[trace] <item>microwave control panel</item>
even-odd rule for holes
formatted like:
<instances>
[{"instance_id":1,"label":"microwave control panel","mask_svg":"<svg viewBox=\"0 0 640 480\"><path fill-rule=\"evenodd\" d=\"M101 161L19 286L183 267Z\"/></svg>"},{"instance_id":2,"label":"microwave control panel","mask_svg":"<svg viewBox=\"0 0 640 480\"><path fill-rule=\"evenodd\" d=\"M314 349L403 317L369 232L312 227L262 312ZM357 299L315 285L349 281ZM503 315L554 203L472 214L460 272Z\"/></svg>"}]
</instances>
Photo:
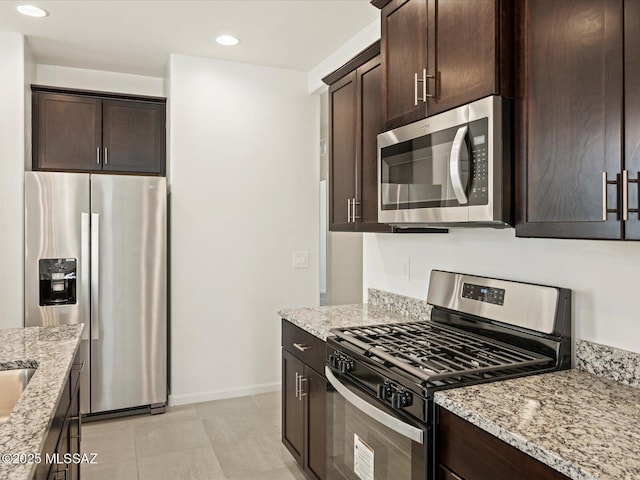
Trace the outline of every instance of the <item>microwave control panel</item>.
<instances>
[{"instance_id":1,"label":"microwave control panel","mask_svg":"<svg viewBox=\"0 0 640 480\"><path fill-rule=\"evenodd\" d=\"M471 182L469 193L469 205L486 205L488 202L489 194L488 177L489 173L488 152L488 119L484 118L470 123L469 128L470 158Z\"/></svg>"}]
</instances>

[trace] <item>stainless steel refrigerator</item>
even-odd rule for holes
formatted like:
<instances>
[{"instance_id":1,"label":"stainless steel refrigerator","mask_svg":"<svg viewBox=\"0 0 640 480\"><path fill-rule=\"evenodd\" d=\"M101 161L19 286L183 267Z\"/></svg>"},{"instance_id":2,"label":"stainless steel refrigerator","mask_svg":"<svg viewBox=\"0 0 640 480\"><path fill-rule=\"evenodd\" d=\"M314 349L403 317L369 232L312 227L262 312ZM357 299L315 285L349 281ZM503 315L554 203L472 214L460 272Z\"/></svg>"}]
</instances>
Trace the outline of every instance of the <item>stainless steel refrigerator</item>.
<instances>
[{"instance_id":1,"label":"stainless steel refrigerator","mask_svg":"<svg viewBox=\"0 0 640 480\"><path fill-rule=\"evenodd\" d=\"M166 187L165 178L152 177L43 172L26 172L25 177L25 326L59 325L85 323L80 353L85 363L81 386L81 412L91 414L150 406L152 413L163 411L167 396L167 343L166 298L167 282Z\"/></svg>"}]
</instances>

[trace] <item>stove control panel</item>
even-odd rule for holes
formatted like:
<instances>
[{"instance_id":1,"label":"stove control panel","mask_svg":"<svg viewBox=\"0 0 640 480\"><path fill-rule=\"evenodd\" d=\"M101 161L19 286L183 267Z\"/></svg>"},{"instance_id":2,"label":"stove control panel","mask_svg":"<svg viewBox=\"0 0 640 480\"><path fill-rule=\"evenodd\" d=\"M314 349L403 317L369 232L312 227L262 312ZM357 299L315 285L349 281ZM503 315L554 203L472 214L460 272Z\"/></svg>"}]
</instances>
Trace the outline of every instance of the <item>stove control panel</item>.
<instances>
[{"instance_id":1,"label":"stove control panel","mask_svg":"<svg viewBox=\"0 0 640 480\"><path fill-rule=\"evenodd\" d=\"M462 296L464 298L502 306L504 303L505 289L484 286L467 283L463 283Z\"/></svg>"}]
</instances>

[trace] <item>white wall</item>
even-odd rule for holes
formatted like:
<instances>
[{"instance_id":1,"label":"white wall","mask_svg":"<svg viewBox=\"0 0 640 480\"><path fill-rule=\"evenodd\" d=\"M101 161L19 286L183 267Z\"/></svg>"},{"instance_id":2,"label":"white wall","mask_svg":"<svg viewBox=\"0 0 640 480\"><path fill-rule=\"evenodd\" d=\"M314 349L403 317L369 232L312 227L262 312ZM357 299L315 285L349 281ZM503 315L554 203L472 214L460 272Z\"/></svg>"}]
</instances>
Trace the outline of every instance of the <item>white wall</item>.
<instances>
[{"instance_id":1,"label":"white wall","mask_svg":"<svg viewBox=\"0 0 640 480\"><path fill-rule=\"evenodd\" d=\"M38 64L35 84L43 85L120 93L154 96L165 96L164 85L164 79L162 78L105 71Z\"/></svg>"},{"instance_id":2,"label":"white wall","mask_svg":"<svg viewBox=\"0 0 640 480\"><path fill-rule=\"evenodd\" d=\"M173 54L170 60L169 88L171 125L170 143L171 173L171 404L180 404L279 389L280 380L280 321L276 312L281 307L318 305L319 279L318 259L319 111L318 98L307 94L307 77L305 73ZM292 269L293 250L308 250L310 267L306 269Z\"/></svg>"},{"instance_id":3,"label":"white wall","mask_svg":"<svg viewBox=\"0 0 640 480\"><path fill-rule=\"evenodd\" d=\"M0 328L14 328L23 326L23 278L24 274L23 261L23 185L25 150L25 52L24 37L20 34L0 31L0 124L0 273L2 277L0 284Z\"/></svg>"},{"instance_id":4,"label":"white wall","mask_svg":"<svg viewBox=\"0 0 640 480\"><path fill-rule=\"evenodd\" d=\"M604 241L533 239L515 238L515 230L467 229L452 229L447 235L405 234L401 235L383 234L364 234L363 297L370 286L418 298L425 299L430 269L440 269L565 287L573 290L574 339L584 339L640 353L640 243ZM410 258L410 280L406 279L401 265Z\"/></svg>"},{"instance_id":5,"label":"white wall","mask_svg":"<svg viewBox=\"0 0 640 480\"><path fill-rule=\"evenodd\" d=\"M365 49L380 38L381 33L380 18L378 18L364 29L359 32L328 57L321 62L308 73L308 89L309 93L317 93L324 90L328 87L322 82L322 78L340 67L353 58L356 54Z\"/></svg>"}]
</instances>

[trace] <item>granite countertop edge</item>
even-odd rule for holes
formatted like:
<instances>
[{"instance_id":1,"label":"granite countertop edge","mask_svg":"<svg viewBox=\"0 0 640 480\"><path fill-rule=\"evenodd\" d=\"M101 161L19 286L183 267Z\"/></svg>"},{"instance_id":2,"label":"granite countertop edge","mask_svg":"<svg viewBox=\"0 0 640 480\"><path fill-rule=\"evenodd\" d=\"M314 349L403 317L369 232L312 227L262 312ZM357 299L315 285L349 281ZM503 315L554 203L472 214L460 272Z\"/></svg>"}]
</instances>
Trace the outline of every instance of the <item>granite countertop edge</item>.
<instances>
[{"instance_id":1,"label":"granite countertop edge","mask_svg":"<svg viewBox=\"0 0 640 480\"><path fill-rule=\"evenodd\" d=\"M640 478L640 458L635 450L639 436L636 432L640 424L638 399L640 392L637 388L579 369L572 369L435 392L434 399L436 404L573 480L618 480L624 478Z\"/></svg>"},{"instance_id":2,"label":"granite countertop edge","mask_svg":"<svg viewBox=\"0 0 640 480\"><path fill-rule=\"evenodd\" d=\"M29 455L41 453L46 437L51 425L74 359L79 347L84 326L81 324L50 327L34 327L0 330L0 370L7 370L19 368L36 368L35 372L16 404L7 422L0 427L0 454L25 454ZM34 461L30 463L8 463L0 462L0 478L7 480L32 480L38 464Z\"/></svg>"},{"instance_id":3,"label":"granite countertop edge","mask_svg":"<svg viewBox=\"0 0 640 480\"><path fill-rule=\"evenodd\" d=\"M492 420L468 409L465 405L459 402L445 397L442 392L436 392L434 401L438 405L461 418L465 420L513 447L574 480L599 480L599 478L591 475L583 471L580 467L573 464L568 460L559 457L539 446L532 441L513 432L508 429L501 426Z\"/></svg>"}]
</instances>

